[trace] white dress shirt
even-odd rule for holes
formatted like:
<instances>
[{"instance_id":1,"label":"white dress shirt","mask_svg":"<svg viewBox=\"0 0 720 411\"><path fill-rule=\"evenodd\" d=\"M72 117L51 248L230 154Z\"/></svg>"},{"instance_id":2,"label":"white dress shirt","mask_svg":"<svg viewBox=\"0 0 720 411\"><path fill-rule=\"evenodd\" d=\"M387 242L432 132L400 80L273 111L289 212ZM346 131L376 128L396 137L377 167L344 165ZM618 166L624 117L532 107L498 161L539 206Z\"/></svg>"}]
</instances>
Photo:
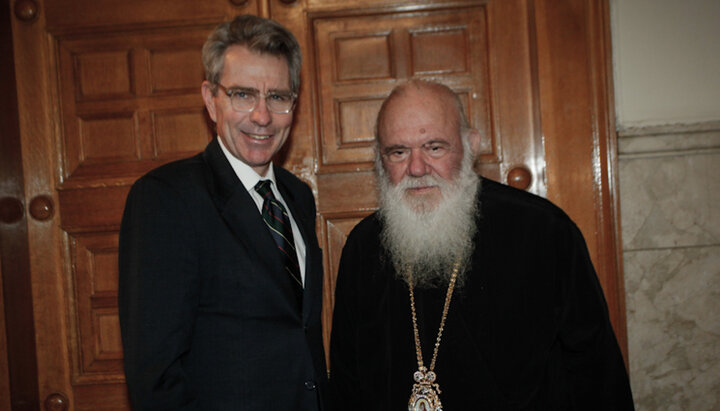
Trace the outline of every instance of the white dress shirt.
<instances>
[{"instance_id":1,"label":"white dress shirt","mask_svg":"<svg viewBox=\"0 0 720 411\"><path fill-rule=\"evenodd\" d=\"M272 180L271 189L276 199L280 201L287 211L291 224L298 261L300 268L301 278L304 286L305 276L306 248L301 234L289 207L278 190L273 168L272 161L270 164L267 172L265 176L261 176L247 164L237 158L228 151L222 140L218 137L221 149L230 163L233 169L243 185L255 202L259 213L262 213L263 199L255 189L255 185L261 180Z\"/></svg>"}]
</instances>

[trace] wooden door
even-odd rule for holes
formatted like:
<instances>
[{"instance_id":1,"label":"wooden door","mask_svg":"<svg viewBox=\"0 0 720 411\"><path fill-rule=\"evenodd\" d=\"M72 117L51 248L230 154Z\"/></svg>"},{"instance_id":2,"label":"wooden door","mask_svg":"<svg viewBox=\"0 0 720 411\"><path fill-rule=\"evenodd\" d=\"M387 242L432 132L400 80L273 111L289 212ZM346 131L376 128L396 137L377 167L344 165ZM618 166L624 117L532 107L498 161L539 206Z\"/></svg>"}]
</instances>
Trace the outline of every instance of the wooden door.
<instances>
[{"instance_id":1,"label":"wooden door","mask_svg":"<svg viewBox=\"0 0 720 411\"><path fill-rule=\"evenodd\" d=\"M325 252L325 335L328 339L336 269L344 239L355 224L376 208L372 145L374 117L381 102L395 84L413 76L445 82L460 94L472 124L484 137L478 170L484 175L548 197L567 210L583 230L610 303L613 322L624 347L624 310L615 226L614 141L609 93L606 3L587 0L425 0L210 0L206 1L132 0L17 0L11 5L24 181L23 204L30 204L27 235L30 261L37 389L34 408L89 410L127 409L116 303L118 229L125 196L133 181L152 167L200 151L212 136L198 89L203 76L199 49L210 30L219 22L244 12L275 18L295 33L303 49L302 89L291 139L278 160L313 187L318 205L318 235ZM13 387L13 404L23 400L22 388Z\"/></svg>"}]
</instances>

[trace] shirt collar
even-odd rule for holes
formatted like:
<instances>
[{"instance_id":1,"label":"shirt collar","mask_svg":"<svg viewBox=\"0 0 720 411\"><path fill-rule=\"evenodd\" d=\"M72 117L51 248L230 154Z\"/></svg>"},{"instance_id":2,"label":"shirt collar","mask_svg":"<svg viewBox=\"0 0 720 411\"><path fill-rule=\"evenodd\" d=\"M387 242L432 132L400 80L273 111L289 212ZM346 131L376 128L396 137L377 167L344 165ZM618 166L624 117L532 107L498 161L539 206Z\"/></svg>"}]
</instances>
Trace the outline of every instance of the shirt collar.
<instances>
[{"instance_id":1,"label":"shirt collar","mask_svg":"<svg viewBox=\"0 0 720 411\"><path fill-rule=\"evenodd\" d=\"M270 162L266 176L261 176L250 166L230 153L219 136L217 136L219 143L222 150L236 174L247 191L254 190L255 185L261 180L271 180L273 184L277 187L272 161Z\"/></svg>"}]
</instances>

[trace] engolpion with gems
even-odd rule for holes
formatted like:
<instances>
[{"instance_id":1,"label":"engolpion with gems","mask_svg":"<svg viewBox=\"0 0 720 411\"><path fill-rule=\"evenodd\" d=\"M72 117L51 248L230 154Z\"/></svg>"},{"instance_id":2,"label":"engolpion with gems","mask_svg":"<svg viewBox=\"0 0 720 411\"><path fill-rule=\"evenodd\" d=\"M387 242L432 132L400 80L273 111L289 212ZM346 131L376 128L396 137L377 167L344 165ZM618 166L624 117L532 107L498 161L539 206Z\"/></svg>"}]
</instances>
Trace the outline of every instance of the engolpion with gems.
<instances>
[{"instance_id":1,"label":"engolpion with gems","mask_svg":"<svg viewBox=\"0 0 720 411\"><path fill-rule=\"evenodd\" d=\"M442 411L442 405L439 396L441 392L438 384L434 382L436 378L436 374L432 371L428 371L423 367L414 373L414 378L416 382L413 387L408 406L408 411Z\"/></svg>"},{"instance_id":2,"label":"engolpion with gems","mask_svg":"<svg viewBox=\"0 0 720 411\"><path fill-rule=\"evenodd\" d=\"M429 370L423 365L422 351L419 336L413 286L411 285L409 289L412 319L418 369L413 376L415 383L413 386L410 398L408 404L408 411L441 411L443 410L439 395L441 392L439 386L436 382L437 376L434 371L435 365L444 327L460 265L459 261L456 261L453 267L453 271L449 283L437 337ZM409 270L408 275L409 283L412 284L412 272Z\"/></svg>"}]
</instances>

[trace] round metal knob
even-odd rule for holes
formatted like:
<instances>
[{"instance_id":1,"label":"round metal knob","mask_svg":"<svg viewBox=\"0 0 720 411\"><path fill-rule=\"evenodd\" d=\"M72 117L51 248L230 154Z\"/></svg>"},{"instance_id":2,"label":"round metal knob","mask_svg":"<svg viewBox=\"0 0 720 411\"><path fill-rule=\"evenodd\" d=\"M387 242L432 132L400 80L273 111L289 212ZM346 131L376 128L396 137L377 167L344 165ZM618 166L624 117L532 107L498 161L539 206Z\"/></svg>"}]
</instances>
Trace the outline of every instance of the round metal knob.
<instances>
[{"instance_id":1,"label":"round metal knob","mask_svg":"<svg viewBox=\"0 0 720 411\"><path fill-rule=\"evenodd\" d=\"M49 219L53 216L54 212L54 208L52 200L49 196L42 195L36 197L31 200L29 208L30 214L33 218L40 221L44 221Z\"/></svg>"},{"instance_id":2,"label":"round metal knob","mask_svg":"<svg viewBox=\"0 0 720 411\"><path fill-rule=\"evenodd\" d=\"M24 214L24 209L23 205L21 201L15 198L9 197L5 197L0 200L0 221L7 224L11 224L17 222L21 220Z\"/></svg>"},{"instance_id":3,"label":"round metal knob","mask_svg":"<svg viewBox=\"0 0 720 411\"><path fill-rule=\"evenodd\" d=\"M237 6L239 7L247 5L248 1L249 0L229 0L229 2L235 6Z\"/></svg>"},{"instance_id":4,"label":"round metal knob","mask_svg":"<svg viewBox=\"0 0 720 411\"><path fill-rule=\"evenodd\" d=\"M532 181L532 175L528 169L524 167L516 167L509 171L507 178L507 184L515 188L525 190L531 185Z\"/></svg>"},{"instance_id":5,"label":"round metal knob","mask_svg":"<svg viewBox=\"0 0 720 411\"><path fill-rule=\"evenodd\" d=\"M46 411L68 411L68 402L69 402L67 398L64 394L60 393L53 393L48 396L44 402L44 406Z\"/></svg>"},{"instance_id":6,"label":"round metal knob","mask_svg":"<svg viewBox=\"0 0 720 411\"><path fill-rule=\"evenodd\" d=\"M31 0L17 0L14 5L14 9L15 15L18 19L24 22L30 22L34 21L37 17L38 13L38 7L36 2Z\"/></svg>"}]
</instances>

